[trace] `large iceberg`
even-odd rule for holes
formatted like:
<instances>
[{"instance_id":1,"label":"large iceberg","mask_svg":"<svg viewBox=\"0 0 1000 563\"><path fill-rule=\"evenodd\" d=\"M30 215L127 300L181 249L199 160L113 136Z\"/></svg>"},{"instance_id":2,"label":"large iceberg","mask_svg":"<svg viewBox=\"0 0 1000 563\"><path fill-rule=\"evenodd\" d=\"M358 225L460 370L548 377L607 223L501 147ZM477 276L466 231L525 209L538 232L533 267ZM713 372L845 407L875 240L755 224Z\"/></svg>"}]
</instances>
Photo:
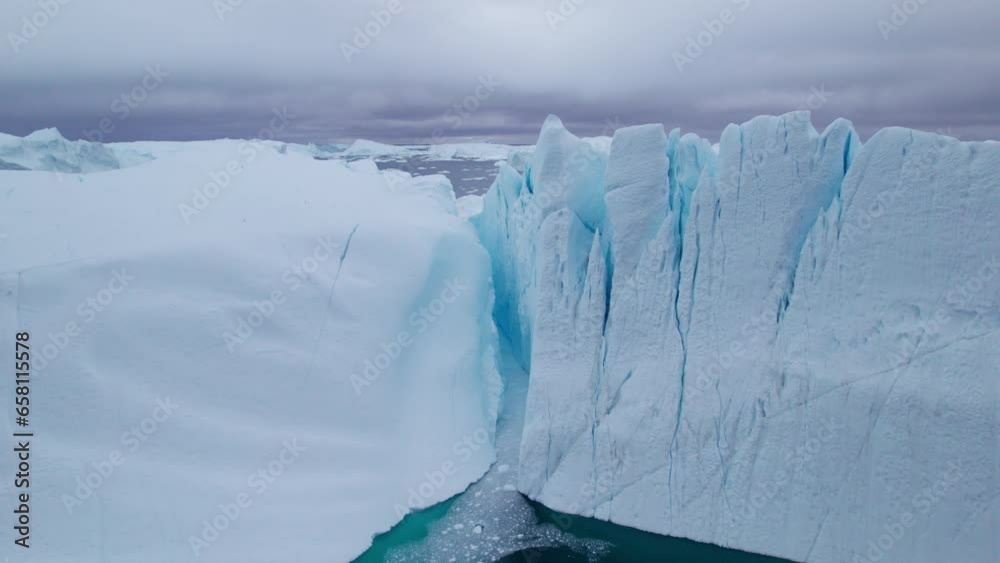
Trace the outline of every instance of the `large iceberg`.
<instances>
[{"instance_id":1,"label":"large iceberg","mask_svg":"<svg viewBox=\"0 0 1000 563\"><path fill-rule=\"evenodd\" d=\"M457 216L454 195L443 177L412 179L400 172L391 184L370 163L324 162L268 143L223 141L140 146L158 157L142 166L78 176L68 183L47 172L0 171L0 332L12 343L15 333L30 333L31 520L38 523L30 537L32 562L349 561L408 513L456 495L484 474L494 459L494 432L500 395L489 258L470 224ZM13 414L2 417L3 449L10 453L18 444ZM14 480L3 479L0 494L4 507L16 506ZM14 398L14 376L7 374L3 396ZM98 161L110 153L95 147Z\"/></svg>"},{"instance_id":2,"label":"large iceberg","mask_svg":"<svg viewBox=\"0 0 1000 563\"><path fill-rule=\"evenodd\" d=\"M608 148L577 139L553 116L545 122L537 146L520 171L504 165L474 222L493 259L497 322L531 375L519 470L519 490L552 508L647 530L795 560L822 563L999 560L995 517L1000 511L1000 416L1000 261L1000 143L972 143L904 129L884 129L863 145L849 123L839 119L819 134L805 111L728 126L717 148L699 137L653 126L621 128Z\"/></svg>"}]
</instances>

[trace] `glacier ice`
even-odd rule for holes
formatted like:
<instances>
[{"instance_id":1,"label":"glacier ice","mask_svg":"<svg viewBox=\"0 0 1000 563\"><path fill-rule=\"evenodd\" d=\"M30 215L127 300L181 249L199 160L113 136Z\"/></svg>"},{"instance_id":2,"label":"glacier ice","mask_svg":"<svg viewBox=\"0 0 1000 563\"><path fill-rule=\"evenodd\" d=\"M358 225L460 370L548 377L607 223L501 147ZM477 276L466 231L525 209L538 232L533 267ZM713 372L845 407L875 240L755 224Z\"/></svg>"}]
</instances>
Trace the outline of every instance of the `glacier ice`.
<instances>
[{"instance_id":1,"label":"glacier ice","mask_svg":"<svg viewBox=\"0 0 1000 563\"><path fill-rule=\"evenodd\" d=\"M242 492L252 504L202 549L210 561L307 559L350 560L408 511L446 499L482 476L494 459L493 435L501 393L494 320L511 340L512 355L531 372L517 471L491 474L479 489L517 478L518 490L552 508L661 533L809 562L997 560L999 385L998 377L1000 147L901 129L886 129L864 144L843 119L818 132L805 111L729 126L718 143L651 125L619 129L614 137L576 138L554 116L546 120L536 146L442 145L424 150L359 141L352 148L262 141L87 143L44 130L22 138L0 135L0 328L8 333L29 328L46 355L39 376L56 383L36 386L35 424L49 445L38 453L47 492L36 499L35 510L65 541L40 544L41 561L176 561L193 559L190 544ZM372 159L505 159L488 194L457 199L446 178L379 169ZM286 455L288 441L306 448L260 495L247 477ZM154 415L159 401L178 408L132 452L122 436ZM126 462L94 488L84 483L119 449ZM451 286L446 308L420 317ZM270 534L288 541L263 547L255 539ZM80 174L71 184L41 170ZM186 220L178 205L198 208Z\"/></svg>"},{"instance_id":2,"label":"glacier ice","mask_svg":"<svg viewBox=\"0 0 1000 563\"><path fill-rule=\"evenodd\" d=\"M518 459L528 382L528 376L509 353L508 343L501 341L501 371L504 382L502 416L498 419L496 438L497 461L485 475L449 504L444 514L432 518L427 514L417 514L410 518L428 517L425 521L400 524L410 530L427 527L426 537L401 543L380 553L368 552L360 561L387 563L502 561L517 560L538 561L543 550L559 546L578 554L587 561L603 561L612 546L608 542L573 534L570 520L551 523L540 522L534 508L516 489Z\"/></svg>"},{"instance_id":3,"label":"glacier ice","mask_svg":"<svg viewBox=\"0 0 1000 563\"><path fill-rule=\"evenodd\" d=\"M408 146L390 145L367 140L357 140L339 154L348 157L374 157L382 159L403 159L416 157L434 160L481 160L498 161L508 159L511 153L522 148L513 146L488 142L436 143L428 145L412 145Z\"/></svg>"},{"instance_id":4,"label":"glacier ice","mask_svg":"<svg viewBox=\"0 0 1000 563\"><path fill-rule=\"evenodd\" d=\"M524 176L508 164L500 162L497 180L484 199L484 212L474 220L483 243L490 251L493 262L493 278L498 296L495 315L511 342L513 354L523 366L527 366L530 356L534 312L535 256L536 245L544 249L540 259L552 248L537 243L536 237L544 221L553 210L569 206L569 210L562 215L565 222L568 214L578 221L589 221L588 229L597 229L605 213L600 183L607 165L607 154L594 144L577 138L570 134L556 117L550 116L543 125L538 147L526 165Z\"/></svg>"},{"instance_id":5,"label":"glacier ice","mask_svg":"<svg viewBox=\"0 0 1000 563\"><path fill-rule=\"evenodd\" d=\"M355 141L341 153L342 156L355 157L370 157L374 156L385 157L405 158L414 154L412 148L387 144L366 140L360 139Z\"/></svg>"},{"instance_id":6,"label":"glacier ice","mask_svg":"<svg viewBox=\"0 0 1000 563\"><path fill-rule=\"evenodd\" d=\"M480 160L491 160L498 161L508 159L511 153L518 149L518 147L487 142L466 142L462 143L435 143L428 146L426 153L429 158L436 160L461 160L465 159Z\"/></svg>"},{"instance_id":7,"label":"glacier ice","mask_svg":"<svg viewBox=\"0 0 1000 563\"><path fill-rule=\"evenodd\" d=\"M64 138L56 128L50 128L36 131L22 138L0 133L0 170L26 170L47 171L63 173L86 173L117 169L137 165L152 159L150 154L125 148L117 149L110 145L83 140L71 141Z\"/></svg>"},{"instance_id":8,"label":"glacier ice","mask_svg":"<svg viewBox=\"0 0 1000 563\"><path fill-rule=\"evenodd\" d=\"M456 200L457 211L459 216L465 219L469 219L480 214L483 208L483 196L472 194L461 197Z\"/></svg>"},{"instance_id":9,"label":"glacier ice","mask_svg":"<svg viewBox=\"0 0 1000 563\"><path fill-rule=\"evenodd\" d=\"M848 121L837 120L820 134L804 111L726 127L718 144L653 125L620 129L607 149L572 136L554 116L546 120L533 153L520 155L522 172L505 165L473 220L493 260L497 321L531 375L517 486L522 492L556 510L600 518L645 530L809 562L997 560L995 518L1000 508L998 464L1000 306L1000 144L974 143L903 129L886 129L863 145Z\"/></svg>"},{"instance_id":10,"label":"glacier ice","mask_svg":"<svg viewBox=\"0 0 1000 563\"><path fill-rule=\"evenodd\" d=\"M130 145L157 157L143 166L82 175L68 183L45 171L0 171L0 333L30 332L35 356L30 423L38 438L33 460L32 512L43 534L32 545L33 560L57 562L298 561L349 561L409 512L454 496L483 475L494 459L493 435L501 392L488 256L470 225L456 215L454 196L444 179L397 177L393 188L373 166L319 161L310 155L262 142L251 159L243 160L240 141ZM2 417L3 449L12 449L13 416ZM0 482L0 502L14 507L13 481ZM221 187L206 185L223 170L236 170ZM178 209L182 203L200 208L187 222ZM0 383L4 396L14 396L12 377Z\"/></svg>"}]
</instances>

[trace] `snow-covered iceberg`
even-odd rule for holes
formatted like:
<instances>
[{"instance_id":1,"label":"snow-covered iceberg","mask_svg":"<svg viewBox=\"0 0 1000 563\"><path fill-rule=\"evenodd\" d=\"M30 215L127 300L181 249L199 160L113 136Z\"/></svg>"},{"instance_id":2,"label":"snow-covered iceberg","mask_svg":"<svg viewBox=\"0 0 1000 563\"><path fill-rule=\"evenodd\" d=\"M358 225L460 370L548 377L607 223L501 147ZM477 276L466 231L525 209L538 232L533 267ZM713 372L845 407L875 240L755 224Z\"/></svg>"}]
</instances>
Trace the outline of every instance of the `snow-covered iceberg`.
<instances>
[{"instance_id":1,"label":"snow-covered iceberg","mask_svg":"<svg viewBox=\"0 0 1000 563\"><path fill-rule=\"evenodd\" d=\"M152 159L152 155L129 149L116 149L109 145L84 140L70 141L64 138L56 128L50 128L33 132L23 138L11 135L0 133L0 170L24 170L47 171L70 174L96 172L117 169L137 165Z\"/></svg>"},{"instance_id":2,"label":"snow-covered iceberg","mask_svg":"<svg viewBox=\"0 0 1000 563\"><path fill-rule=\"evenodd\" d=\"M340 154L345 157L372 157L404 159L415 154L413 149L405 146L391 145L363 139L357 139Z\"/></svg>"},{"instance_id":3,"label":"snow-covered iceberg","mask_svg":"<svg viewBox=\"0 0 1000 563\"><path fill-rule=\"evenodd\" d=\"M338 157L347 158L369 157L381 160L396 161L413 158L421 160L448 161L454 160L489 161L507 160L513 152L527 148L481 141L457 143L437 143L426 145L394 145L359 139L346 148L334 154Z\"/></svg>"},{"instance_id":4,"label":"snow-covered iceberg","mask_svg":"<svg viewBox=\"0 0 1000 563\"><path fill-rule=\"evenodd\" d=\"M439 160L489 160L498 161L508 159L511 153L520 148L510 145L506 145L487 142L467 142L463 143L438 143L429 145L426 153L430 159Z\"/></svg>"},{"instance_id":5,"label":"snow-covered iceberg","mask_svg":"<svg viewBox=\"0 0 1000 563\"><path fill-rule=\"evenodd\" d=\"M158 156L143 166L78 177L69 183L43 172L0 171L0 334L30 333L31 361L30 428L36 435L31 456L32 561L93 563L207 561L350 561L410 511L447 499L483 475L494 459L493 437L500 394L489 258L470 225L455 215L454 195L443 178L386 181L372 166L322 161L266 143L223 141L146 147ZM2 416L3 448L10 452L16 444L12 416ZM0 484L2 505L16 507L13 478ZM15 397L11 373L2 384L4 397Z\"/></svg>"},{"instance_id":6,"label":"snow-covered iceberg","mask_svg":"<svg viewBox=\"0 0 1000 563\"><path fill-rule=\"evenodd\" d=\"M497 324L510 336L516 356L531 372L519 472L519 490L554 509L603 519L646 530L801 561L822 563L997 560L995 517L999 512L1000 361L1000 143L972 143L904 129L885 129L863 145L849 123L840 119L819 134L805 111L728 126L718 144L653 125L620 129L608 150L574 137L552 116L546 121L533 155L526 156L523 174L505 165L474 221L493 258Z\"/></svg>"}]
</instances>

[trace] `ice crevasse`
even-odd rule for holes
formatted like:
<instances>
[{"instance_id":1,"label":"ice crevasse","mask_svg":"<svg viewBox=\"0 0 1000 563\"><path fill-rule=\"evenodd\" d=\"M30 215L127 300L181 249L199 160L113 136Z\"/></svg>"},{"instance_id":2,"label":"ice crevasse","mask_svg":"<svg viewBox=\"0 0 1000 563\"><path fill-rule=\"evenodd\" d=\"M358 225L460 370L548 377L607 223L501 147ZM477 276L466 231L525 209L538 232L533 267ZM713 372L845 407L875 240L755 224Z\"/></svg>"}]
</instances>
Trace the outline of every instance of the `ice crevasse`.
<instances>
[{"instance_id":1,"label":"ice crevasse","mask_svg":"<svg viewBox=\"0 0 1000 563\"><path fill-rule=\"evenodd\" d=\"M547 119L523 173L503 165L474 223L493 260L497 321L531 376L519 471L520 491L552 508L656 532L803 562L998 560L1000 388L1000 143L962 143L943 136L897 128L884 129L863 144L848 121L837 120L819 134L806 111L726 127L717 148L697 136L650 125L620 129L607 152L573 136L555 116Z\"/></svg>"}]
</instances>

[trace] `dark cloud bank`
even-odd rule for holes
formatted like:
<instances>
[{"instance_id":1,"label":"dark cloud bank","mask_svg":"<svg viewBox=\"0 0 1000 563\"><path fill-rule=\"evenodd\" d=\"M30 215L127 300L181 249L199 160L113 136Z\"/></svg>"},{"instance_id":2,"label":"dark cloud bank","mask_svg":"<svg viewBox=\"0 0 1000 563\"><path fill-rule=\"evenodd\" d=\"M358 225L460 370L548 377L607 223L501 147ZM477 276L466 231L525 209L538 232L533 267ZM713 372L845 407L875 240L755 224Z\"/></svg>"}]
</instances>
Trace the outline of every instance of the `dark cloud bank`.
<instances>
[{"instance_id":1,"label":"dark cloud bank","mask_svg":"<svg viewBox=\"0 0 1000 563\"><path fill-rule=\"evenodd\" d=\"M181 140L255 136L278 110L295 116L279 137L294 141L339 142L362 138L401 143L483 139L518 143L533 142L544 116L554 112L580 135L600 134L615 125L659 122L716 139L726 123L803 108L812 108L817 129L840 116L851 119L864 137L890 125L942 131L964 139L1000 139L1000 5L993 1L897 0L689 0L342 0L338 2L257 0L177 0L167 3L140 3L121 0L8 0L0 10L0 69L0 131L21 135L43 127L57 126L67 137L122 141L140 139Z\"/></svg>"}]
</instances>

